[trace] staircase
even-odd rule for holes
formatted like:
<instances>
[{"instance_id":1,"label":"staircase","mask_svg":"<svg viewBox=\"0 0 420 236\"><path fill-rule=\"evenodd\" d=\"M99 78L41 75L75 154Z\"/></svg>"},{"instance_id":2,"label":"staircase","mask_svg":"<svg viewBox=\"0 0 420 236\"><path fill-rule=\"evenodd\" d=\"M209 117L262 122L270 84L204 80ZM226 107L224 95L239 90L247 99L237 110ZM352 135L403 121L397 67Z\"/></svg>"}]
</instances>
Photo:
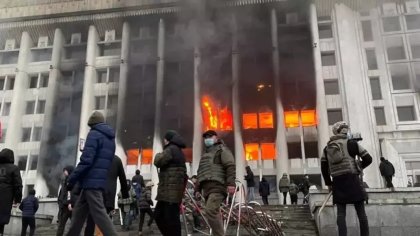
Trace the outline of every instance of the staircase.
<instances>
[{"instance_id":1,"label":"staircase","mask_svg":"<svg viewBox=\"0 0 420 236\"><path fill-rule=\"evenodd\" d=\"M280 205L272 205L270 206L262 206L262 209L268 213L274 218L281 222L286 236L318 236L317 228L315 222L312 218L308 205L290 205L286 206ZM45 226L39 226L36 231L36 235L49 236L54 236L58 225L47 225ZM121 226L116 225L116 228L120 236L138 236L138 220L132 222L131 231L127 232L122 231ZM144 226L144 231L143 235L154 236L161 235L155 223L153 223L151 229L154 232L148 232L146 224L148 217L147 215ZM236 236L236 226L229 226L228 229L227 236ZM250 235L242 227L240 235ZM114 217L114 223L118 225L119 219ZM192 233L191 235L195 236L204 235L199 233ZM184 229L184 225L182 222L183 231L183 235L187 235ZM68 229L69 225L65 228Z\"/></svg>"}]
</instances>

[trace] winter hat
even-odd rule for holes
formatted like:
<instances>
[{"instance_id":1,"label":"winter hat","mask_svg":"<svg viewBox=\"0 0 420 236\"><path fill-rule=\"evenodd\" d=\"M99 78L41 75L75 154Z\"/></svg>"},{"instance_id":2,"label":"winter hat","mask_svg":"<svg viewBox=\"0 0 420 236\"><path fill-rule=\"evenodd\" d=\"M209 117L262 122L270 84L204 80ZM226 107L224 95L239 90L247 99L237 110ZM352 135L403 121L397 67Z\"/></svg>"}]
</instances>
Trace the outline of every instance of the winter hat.
<instances>
[{"instance_id":1,"label":"winter hat","mask_svg":"<svg viewBox=\"0 0 420 236\"><path fill-rule=\"evenodd\" d=\"M175 131L173 130L169 130L165 133L164 137L169 143L173 138L175 136L179 134Z\"/></svg>"},{"instance_id":2,"label":"winter hat","mask_svg":"<svg viewBox=\"0 0 420 236\"><path fill-rule=\"evenodd\" d=\"M337 122L333 125L332 130L334 135L336 135L340 134L342 129L345 128L347 128L348 130L349 127L347 123L343 121L338 121L340 122Z\"/></svg>"},{"instance_id":3,"label":"winter hat","mask_svg":"<svg viewBox=\"0 0 420 236\"><path fill-rule=\"evenodd\" d=\"M104 123L105 121L105 119L102 113L98 111L94 111L90 117L88 121L88 125L91 126L93 126L100 123Z\"/></svg>"},{"instance_id":4,"label":"winter hat","mask_svg":"<svg viewBox=\"0 0 420 236\"><path fill-rule=\"evenodd\" d=\"M204 133L203 134L203 138L209 138L214 136L218 136L217 135L216 131L212 130L209 130Z\"/></svg>"}]
</instances>

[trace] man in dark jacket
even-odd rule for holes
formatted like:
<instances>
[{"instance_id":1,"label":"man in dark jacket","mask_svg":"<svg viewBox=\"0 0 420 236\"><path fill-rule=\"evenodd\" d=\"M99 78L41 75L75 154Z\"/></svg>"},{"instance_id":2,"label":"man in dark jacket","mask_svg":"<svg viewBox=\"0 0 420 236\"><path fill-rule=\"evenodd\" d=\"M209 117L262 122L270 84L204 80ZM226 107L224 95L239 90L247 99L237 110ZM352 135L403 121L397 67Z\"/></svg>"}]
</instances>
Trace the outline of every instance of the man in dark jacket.
<instances>
[{"instance_id":1,"label":"man in dark jacket","mask_svg":"<svg viewBox=\"0 0 420 236\"><path fill-rule=\"evenodd\" d=\"M392 181L392 177L393 177L395 173L395 169L392 163L387 160L383 157L380 158L381 162L379 167L380 171L380 172L384 179L385 179L387 189L388 188L394 188Z\"/></svg>"},{"instance_id":2,"label":"man in dark jacket","mask_svg":"<svg viewBox=\"0 0 420 236\"><path fill-rule=\"evenodd\" d=\"M223 223L221 218L220 207L221 204L228 194L231 195L235 192L236 186L235 188L236 168L234 158L230 150L223 144L222 140L218 139L216 131L210 130L203 134L205 149L200 161L197 176L198 180L197 191L202 192L205 199L206 200L204 213L212 230L213 236L220 236L224 235Z\"/></svg>"},{"instance_id":3,"label":"man in dark jacket","mask_svg":"<svg viewBox=\"0 0 420 236\"><path fill-rule=\"evenodd\" d=\"M184 193L187 177L186 172L185 157L182 151L186 146L181 136L176 132L171 130L166 132L164 139L164 149L162 153L157 154L154 161L154 165L159 169L159 178L158 191L156 199L158 201L155 210L155 219L158 227L163 236L181 236L180 210L180 206Z\"/></svg>"},{"instance_id":4,"label":"man in dark jacket","mask_svg":"<svg viewBox=\"0 0 420 236\"><path fill-rule=\"evenodd\" d=\"M321 160L321 170L326 185L332 191L333 197L333 203L337 205L337 221L339 236L347 236L346 217L346 204L354 204L359 220L360 230L360 235L365 236L369 235L368 220L365 211L364 203L366 196L361 180L359 176L362 170L371 164L372 158L370 155L357 141L348 139L349 127L345 122L341 121L333 125L333 135L324 150ZM360 164L356 160L356 155L362 159Z\"/></svg>"},{"instance_id":5,"label":"man in dark jacket","mask_svg":"<svg viewBox=\"0 0 420 236\"><path fill-rule=\"evenodd\" d=\"M64 232L65 226L68 220L71 219L72 215L72 211L77 201L77 198L80 193L78 187L76 186L70 191L68 188L68 181L69 175L73 172L74 168L73 166L66 166L63 170L63 174L64 178L61 185L61 190L60 188L58 199L58 203L60 210L59 220L57 232L56 236L62 236Z\"/></svg>"},{"instance_id":6,"label":"man in dark jacket","mask_svg":"<svg viewBox=\"0 0 420 236\"><path fill-rule=\"evenodd\" d=\"M143 226L145 218L145 215L148 214L149 216L149 220L147 225L148 227L148 232L151 233L151 223L152 225L154 219L153 212L151 208L152 205L153 207L153 202L151 196L151 189L153 186L153 182L148 182L146 186L142 189L142 191L138 204L140 211L139 231L139 235L143 235Z\"/></svg>"},{"instance_id":7,"label":"man in dark jacket","mask_svg":"<svg viewBox=\"0 0 420 236\"><path fill-rule=\"evenodd\" d=\"M5 148L0 153L0 215L0 235L3 235L4 231L4 226L9 223L11 214L12 205L20 202L22 198L22 181L19 169L14 163L14 154L12 150Z\"/></svg>"},{"instance_id":8,"label":"man in dark jacket","mask_svg":"<svg viewBox=\"0 0 420 236\"><path fill-rule=\"evenodd\" d=\"M251 169L250 166L246 166L246 170L247 176L246 174L245 179L247 183L247 198L248 202L253 201L255 198L254 194L255 192L255 185L254 174Z\"/></svg>"},{"instance_id":9,"label":"man in dark jacket","mask_svg":"<svg viewBox=\"0 0 420 236\"><path fill-rule=\"evenodd\" d=\"M19 208L22 212L22 221L21 236L25 236L26 234L27 228L29 225L30 229L30 236L34 235L36 225L35 224L35 214L37 211L39 207L38 199L35 196L36 193L34 189L30 190L28 196L22 200L22 202L19 207Z\"/></svg>"},{"instance_id":10,"label":"man in dark jacket","mask_svg":"<svg viewBox=\"0 0 420 236\"><path fill-rule=\"evenodd\" d=\"M72 236L78 236L82 230L84 222L90 213L98 226L105 236L116 236L117 234L110 219L107 214L104 204L103 193L107 188L107 181L108 173L115 155L115 135L113 129L108 125L104 123L104 116L99 112L95 110L89 119L88 124L91 128L88 134L82 155L79 164L70 176L68 181L70 190L78 181L82 190L73 213L73 219L69 231L67 235Z\"/></svg>"},{"instance_id":11,"label":"man in dark jacket","mask_svg":"<svg viewBox=\"0 0 420 236\"><path fill-rule=\"evenodd\" d=\"M259 193L262 198L263 204L265 205L269 205L268 201L268 197L270 194L270 186L266 179L263 176L262 179L259 184Z\"/></svg>"},{"instance_id":12,"label":"man in dark jacket","mask_svg":"<svg viewBox=\"0 0 420 236\"><path fill-rule=\"evenodd\" d=\"M111 167L108 173L107 184L107 188L105 192L104 200L107 213L108 214L115 209L115 200L117 188L117 179L119 179L121 188L122 196L126 200L129 196L128 191L128 187L125 173L123 165L121 159L117 156L115 156L112 161ZM90 214L87 221L87 224L85 229L84 236L93 236L95 229L95 223Z\"/></svg>"}]
</instances>

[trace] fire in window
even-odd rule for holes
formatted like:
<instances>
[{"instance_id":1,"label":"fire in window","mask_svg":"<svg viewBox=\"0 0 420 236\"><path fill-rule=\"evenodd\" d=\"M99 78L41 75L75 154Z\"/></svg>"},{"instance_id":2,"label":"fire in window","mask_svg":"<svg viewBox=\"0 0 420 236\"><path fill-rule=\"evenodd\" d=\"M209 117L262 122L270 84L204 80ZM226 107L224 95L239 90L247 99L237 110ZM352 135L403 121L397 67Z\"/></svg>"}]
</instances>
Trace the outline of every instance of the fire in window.
<instances>
[{"instance_id":1,"label":"fire in window","mask_svg":"<svg viewBox=\"0 0 420 236\"><path fill-rule=\"evenodd\" d=\"M286 111L285 113L284 111L285 123L286 128L300 127L299 126L299 111Z\"/></svg>"},{"instance_id":2,"label":"fire in window","mask_svg":"<svg viewBox=\"0 0 420 236\"><path fill-rule=\"evenodd\" d=\"M266 113L259 113L259 128L274 128L273 117L273 113L269 112L264 112Z\"/></svg>"},{"instance_id":3,"label":"fire in window","mask_svg":"<svg viewBox=\"0 0 420 236\"><path fill-rule=\"evenodd\" d=\"M245 144L245 156L247 161L257 161L259 159L258 156L259 147L258 143L251 143L249 144Z\"/></svg>"},{"instance_id":4,"label":"fire in window","mask_svg":"<svg viewBox=\"0 0 420 236\"><path fill-rule=\"evenodd\" d=\"M137 167L139 154L139 149L131 149L126 152L127 154L127 165L136 165Z\"/></svg>"},{"instance_id":5,"label":"fire in window","mask_svg":"<svg viewBox=\"0 0 420 236\"><path fill-rule=\"evenodd\" d=\"M210 130L229 131L233 129L233 124L232 113L225 107L221 108L215 101L208 96L204 96L202 99L202 105L204 130Z\"/></svg>"},{"instance_id":6,"label":"fire in window","mask_svg":"<svg viewBox=\"0 0 420 236\"><path fill-rule=\"evenodd\" d=\"M317 125L317 121L316 112L315 110L302 110L301 112L302 126L305 127L315 126Z\"/></svg>"},{"instance_id":7,"label":"fire in window","mask_svg":"<svg viewBox=\"0 0 420 236\"><path fill-rule=\"evenodd\" d=\"M153 150L151 149L143 149L141 153L141 163L144 164L152 164L153 156Z\"/></svg>"},{"instance_id":8,"label":"fire in window","mask_svg":"<svg viewBox=\"0 0 420 236\"><path fill-rule=\"evenodd\" d=\"M247 114L243 114L243 128L246 129L257 129L258 127L258 118L257 113L245 113Z\"/></svg>"}]
</instances>

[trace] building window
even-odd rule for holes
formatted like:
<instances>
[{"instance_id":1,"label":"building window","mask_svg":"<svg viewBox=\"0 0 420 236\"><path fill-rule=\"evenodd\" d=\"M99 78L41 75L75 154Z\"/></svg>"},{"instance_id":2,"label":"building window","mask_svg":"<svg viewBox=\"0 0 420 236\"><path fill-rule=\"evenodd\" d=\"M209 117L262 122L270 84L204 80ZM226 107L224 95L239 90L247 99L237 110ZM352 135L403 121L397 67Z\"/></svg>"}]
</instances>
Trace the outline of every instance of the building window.
<instances>
[{"instance_id":1,"label":"building window","mask_svg":"<svg viewBox=\"0 0 420 236\"><path fill-rule=\"evenodd\" d=\"M107 79L107 70L98 70L97 73L97 83L106 83Z\"/></svg>"},{"instance_id":2,"label":"building window","mask_svg":"<svg viewBox=\"0 0 420 236\"><path fill-rule=\"evenodd\" d=\"M398 106L397 109L398 116L398 120L401 122L408 121L415 121L416 119L415 109L414 106Z\"/></svg>"},{"instance_id":3,"label":"building window","mask_svg":"<svg viewBox=\"0 0 420 236\"><path fill-rule=\"evenodd\" d=\"M0 60L0 64L7 65L13 64L17 64L19 53L19 51L4 51L1 53Z\"/></svg>"},{"instance_id":4,"label":"building window","mask_svg":"<svg viewBox=\"0 0 420 236\"><path fill-rule=\"evenodd\" d=\"M258 151L259 153L259 147L258 143L252 143L248 144L245 144L245 156L247 161L257 161L259 158Z\"/></svg>"},{"instance_id":5,"label":"building window","mask_svg":"<svg viewBox=\"0 0 420 236\"><path fill-rule=\"evenodd\" d=\"M45 88L48 87L49 79L49 75L47 74L41 74L41 78L39 79L41 79L39 87L41 88Z\"/></svg>"},{"instance_id":6,"label":"building window","mask_svg":"<svg viewBox=\"0 0 420 236\"><path fill-rule=\"evenodd\" d=\"M108 110L112 110L116 111L118 103L118 95L109 95L108 98L108 103L107 108Z\"/></svg>"},{"instance_id":7,"label":"building window","mask_svg":"<svg viewBox=\"0 0 420 236\"><path fill-rule=\"evenodd\" d=\"M389 64L393 88L395 90L404 90L411 89L409 70L408 64L391 64L390 66Z\"/></svg>"},{"instance_id":8,"label":"building window","mask_svg":"<svg viewBox=\"0 0 420 236\"><path fill-rule=\"evenodd\" d=\"M382 99L382 95L381 90L380 81L379 77L372 77L371 79L370 77L370 82L372 98L374 100L380 100Z\"/></svg>"},{"instance_id":9,"label":"building window","mask_svg":"<svg viewBox=\"0 0 420 236\"><path fill-rule=\"evenodd\" d=\"M98 96L96 97L95 98L95 109L98 110L104 110L105 108L106 101L106 97L104 96Z\"/></svg>"},{"instance_id":10,"label":"building window","mask_svg":"<svg viewBox=\"0 0 420 236\"><path fill-rule=\"evenodd\" d=\"M15 79L14 77L8 77L6 81L6 90L12 90L14 89L14 85Z\"/></svg>"},{"instance_id":11,"label":"building window","mask_svg":"<svg viewBox=\"0 0 420 236\"><path fill-rule=\"evenodd\" d=\"M409 30L413 30L420 29L420 15L418 14L416 15L406 15L405 17L408 31Z\"/></svg>"},{"instance_id":12,"label":"building window","mask_svg":"<svg viewBox=\"0 0 420 236\"><path fill-rule=\"evenodd\" d=\"M383 26L384 33L385 32L390 32L401 31L401 26L399 16L395 16L391 17L386 17L382 18Z\"/></svg>"},{"instance_id":13,"label":"building window","mask_svg":"<svg viewBox=\"0 0 420 236\"><path fill-rule=\"evenodd\" d=\"M52 49L50 48L37 49L39 48L35 49L33 49L31 50L32 56L32 62L49 61L51 60Z\"/></svg>"},{"instance_id":14,"label":"building window","mask_svg":"<svg viewBox=\"0 0 420 236\"><path fill-rule=\"evenodd\" d=\"M375 107L374 109L376 121L376 125L380 126L385 125L386 125L386 121L384 109L383 107Z\"/></svg>"},{"instance_id":15,"label":"building window","mask_svg":"<svg viewBox=\"0 0 420 236\"><path fill-rule=\"evenodd\" d=\"M375 49L366 49L366 57L369 71L370 70L377 70L378 68L378 66L376 56Z\"/></svg>"},{"instance_id":16,"label":"building window","mask_svg":"<svg viewBox=\"0 0 420 236\"><path fill-rule=\"evenodd\" d=\"M32 141L37 141L35 142L41 141L42 133L42 127L34 127L32 139Z\"/></svg>"},{"instance_id":17,"label":"building window","mask_svg":"<svg viewBox=\"0 0 420 236\"><path fill-rule=\"evenodd\" d=\"M45 109L46 101L44 100L38 100L38 102L36 110L36 114L43 114L45 113Z\"/></svg>"},{"instance_id":18,"label":"building window","mask_svg":"<svg viewBox=\"0 0 420 236\"><path fill-rule=\"evenodd\" d=\"M29 170L37 170L38 160L38 155L31 155L31 162Z\"/></svg>"},{"instance_id":19,"label":"building window","mask_svg":"<svg viewBox=\"0 0 420 236\"><path fill-rule=\"evenodd\" d=\"M371 21L362 21L361 24L362 25L363 39L365 41L373 41L373 37L372 26Z\"/></svg>"},{"instance_id":20,"label":"building window","mask_svg":"<svg viewBox=\"0 0 420 236\"><path fill-rule=\"evenodd\" d=\"M119 80L120 72L119 68L110 68L109 71L109 81L108 81L109 83L114 82L118 82Z\"/></svg>"},{"instance_id":21,"label":"building window","mask_svg":"<svg viewBox=\"0 0 420 236\"><path fill-rule=\"evenodd\" d=\"M332 25L330 24L323 24L319 25L319 38L321 39L325 39L332 38L333 36L332 29Z\"/></svg>"},{"instance_id":22,"label":"building window","mask_svg":"<svg viewBox=\"0 0 420 236\"><path fill-rule=\"evenodd\" d=\"M243 114L243 128L246 129L258 129L258 118L257 113L249 113L247 114Z\"/></svg>"},{"instance_id":23,"label":"building window","mask_svg":"<svg viewBox=\"0 0 420 236\"><path fill-rule=\"evenodd\" d=\"M329 52L327 53L323 53L321 54L322 64L324 66L332 66L336 65L335 54L334 52Z\"/></svg>"},{"instance_id":24,"label":"building window","mask_svg":"<svg viewBox=\"0 0 420 236\"><path fill-rule=\"evenodd\" d=\"M29 115L30 114L34 114L35 106L35 101L27 101L26 104L26 110L25 114Z\"/></svg>"},{"instance_id":25,"label":"building window","mask_svg":"<svg viewBox=\"0 0 420 236\"><path fill-rule=\"evenodd\" d=\"M30 82L29 87L30 89L37 88L38 84L37 86L38 80L38 75L32 75L30 78Z\"/></svg>"},{"instance_id":26,"label":"building window","mask_svg":"<svg viewBox=\"0 0 420 236\"><path fill-rule=\"evenodd\" d=\"M316 142L304 142L305 150L305 154L306 158L318 158L319 154L318 153L318 142L314 141Z\"/></svg>"},{"instance_id":27,"label":"building window","mask_svg":"<svg viewBox=\"0 0 420 236\"><path fill-rule=\"evenodd\" d=\"M26 171L27 159L28 159L27 156L19 156L18 159L18 167L20 171Z\"/></svg>"},{"instance_id":28,"label":"building window","mask_svg":"<svg viewBox=\"0 0 420 236\"><path fill-rule=\"evenodd\" d=\"M324 81L325 93L327 95L335 95L339 94L339 84L337 79L333 80L328 80Z\"/></svg>"},{"instance_id":29,"label":"building window","mask_svg":"<svg viewBox=\"0 0 420 236\"><path fill-rule=\"evenodd\" d=\"M31 139L31 128L22 128L22 142L29 142Z\"/></svg>"},{"instance_id":30,"label":"building window","mask_svg":"<svg viewBox=\"0 0 420 236\"><path fill-rule=\"evenodd\" d=\"M6 78L4 77L0 77L0 91L3 91L4 90L5 82Z\"/></svg>"},{"instance_id":31,"label":"building window","mask_svg":"<svg viewBox=\"0 0 420 236\"><path fill-rule=\"evenodd\" d=\"M343 119L342 110L340 109L332 109L327 111L328 121L329 125L332 125L339 121L342 121Z\"/></svg>"},{"instance_id":32,"label":"building window","mask_svg":"<svg viewBox=\"0 0 420 236\"><path fill-rule=\"evenodd\" d=\"M115 43L103 44L99 44L99 55L100 57L105 56L120 56L121 54L121 43L119 42Z\"/></svg>"},{"instance_id":33,"label":"building window","mask_svg":"<svg viewBox=\"0 0 420 236\"><path fill-rule=\"evenodd\" d=\"M403 37L398 36L396 37L389 37L385 39L386 44L388 60L391 61L398 60L402 60L406 59L406 56L404 42L402 38Z\"/></svg>"},{"instance_id":34,"label":"building window","mask_svg":"<svg viewBox=\"0 0 420 236\"><path fill-rule=\"evenodd\" d=\"M301 145L301 143L299 142L290 142L292 143L287 143L288 153L289 160L290 159L297 159L302 158Z\"/></svg>"},{"instance_id":35,"label":"building window","mask_svg":"<svg viewBox=\"0 0 420 236\"><path fill-rule=\"evenodd\" d=\"M412 57L414 59L420 59L420 34L415 34L417 35L410 35L409 38L410 45Z\"/></svg>"},{"instance_id":36,"label":"building window","mask_svg":"<svg viewBox=\"0 0 420 236\"><path fill-rule=\"evenodd\" d=\"M9 116L11 107L11 102L7 102L3 104L3 107L2 116Z\"/></svg>"}]
</instances>

